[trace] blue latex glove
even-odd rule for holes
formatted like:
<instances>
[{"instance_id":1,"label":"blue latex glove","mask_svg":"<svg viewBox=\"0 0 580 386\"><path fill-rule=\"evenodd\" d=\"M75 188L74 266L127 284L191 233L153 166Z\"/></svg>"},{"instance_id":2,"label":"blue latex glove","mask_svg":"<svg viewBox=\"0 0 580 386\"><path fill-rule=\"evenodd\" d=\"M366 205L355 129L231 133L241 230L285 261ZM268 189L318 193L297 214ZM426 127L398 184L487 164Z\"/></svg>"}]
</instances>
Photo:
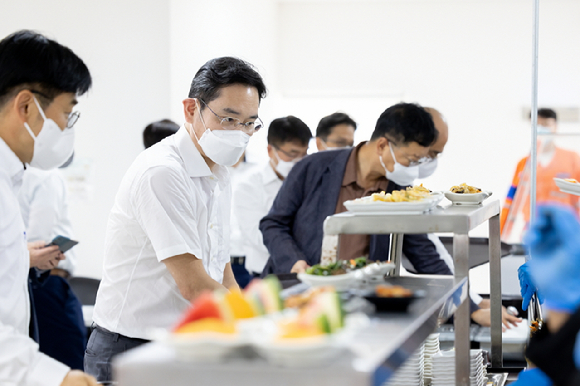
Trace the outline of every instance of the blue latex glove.
<instances>
[{"instance_id":1,"label":"blue latex glove","mask_svg":"<svg viewBox=\"0 0 580 386\"><path fill-rule=\"evenodd\" d=\"M519 373L518 377L516 381L510 384L510 386L550 386L553 384L549 377L545 374L538 368L532 368L534 369L525 370Z\"/></svg>"},{"instance_id":2,"label":"blue latex glove","mask_svg":"<svg viewBox=\"0 0 580 386\"><path fill-rule=\"evenodd\" d=\"M524 263L523 265L518 268L518 276L520 284L520 290L522 298L522 308L525 312L527 310L529 303L533 294L536 293L540 303L543 303L543 299L541 295L532 281L531 274L530 276L528 263Z\"/></svg>"},{"instance_id":3,"label":"blue latex glove","mask_svg":"<svg viewBox=\"0 0 580 386\"><path fill-rule=\"evenodd\" d=\"M518 377L516 381L510 384L510 386L550 386L553 384L549 377L545 374L538 368L532 368L534 369L525 370L519 373Z\"/></svg>"},{"instance_id":4,"label":"blue latex glove","mask_svg":"<svg viewBox=\"0 0 580 386\"><path fill-rule=\"evenodd\" d=\"M540 206L538 208L536 221L531 225L525 240L531 252L531 260L527 263L532 280L542 292L545 298L547 307L558 311L573 312L580 304L580 244L578 240L580 236L580 224L575 214L567 207L552 204Z\"/></svg>"}]
</instances>

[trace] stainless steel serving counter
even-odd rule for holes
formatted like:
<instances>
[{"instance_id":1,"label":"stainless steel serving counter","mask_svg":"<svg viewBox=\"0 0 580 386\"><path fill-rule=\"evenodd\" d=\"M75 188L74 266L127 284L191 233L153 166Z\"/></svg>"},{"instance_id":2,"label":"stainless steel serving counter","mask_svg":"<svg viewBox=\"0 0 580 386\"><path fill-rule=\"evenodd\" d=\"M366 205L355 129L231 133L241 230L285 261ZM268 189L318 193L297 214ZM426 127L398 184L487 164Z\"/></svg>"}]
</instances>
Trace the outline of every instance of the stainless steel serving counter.
<instances>
[{"instance_id":1,"label":"stainless steel serving counter","mask_svg":"<svg viewBox=\"0 0 580 386\"><path fill-rule=\"evenodd\" d=\"M178 360L172 349L160 343L150 343L117 357L114 362L114 378L120 386L139 386L194 385L246 386L286 385L315 386L327 385L338 386L368 385L381 386L394 372L425 340L436 328L439 318L445 319L455 311L457 306L465 302L467 295L467 279L433 275L413 278L405 277L389 279L394 284L399 284L411 289L425 291L425 297L415 301L405 313L389 313L371 314L371 326L356 332L348 351L326 365L310 368L293 367L287 368L271 365L249 348L218 363L184 362Z\"/></svg>"},{"instance_id":2,"label":"stainless steel serving counter","mask_svg":"<svg viewBox=\"0 0 580 386\"><path fill-rule=\"evenodd\" d=\"M391 245L390 258L396 265L393 275L398 276L400 269L403 240L403 233L414 234L440 232L454 232L453 254L455 271L454 275L457 280L468 279L469 263L469 232L479 225L487 221L489 225L490 287L491 309L491 330L492 366L498 368L503 367L501 325L501 270L500 223L499 218L500 206L498 200L488 200L479 205L451 205L443 207L439 206L427 213L414 215L396 214L355 214L348 212L330 216L325 220L324 231L326 235L357 234L391 234ZM457 310L455 317L456 385L469 386L469 350L470 346L469 337L470 315L469 302L465 301ZM340 249L337 254L340 258Z\"/></svg>"}]
</instances>

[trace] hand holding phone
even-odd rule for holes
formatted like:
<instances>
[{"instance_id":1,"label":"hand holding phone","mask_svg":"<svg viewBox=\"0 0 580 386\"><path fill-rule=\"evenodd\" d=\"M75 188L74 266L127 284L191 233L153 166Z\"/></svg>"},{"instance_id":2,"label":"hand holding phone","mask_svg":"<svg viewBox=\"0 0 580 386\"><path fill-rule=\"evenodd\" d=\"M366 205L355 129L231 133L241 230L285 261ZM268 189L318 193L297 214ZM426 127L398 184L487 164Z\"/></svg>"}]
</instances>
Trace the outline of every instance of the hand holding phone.
<instances>
[{"instance_id":1,"label":"hand holding phone","mask_svg":"<svg viewBox=\"0 0 580 386\"><path fill-rule=\"evenodd\" d=\"M78 244L78 242L74 240L72 240L66 237L62 236L59 235L54 238L48 246L54 245L59 247L59 250L63 253L67 252L69 250L73 247Z\"/></svg>"}]
</instances>

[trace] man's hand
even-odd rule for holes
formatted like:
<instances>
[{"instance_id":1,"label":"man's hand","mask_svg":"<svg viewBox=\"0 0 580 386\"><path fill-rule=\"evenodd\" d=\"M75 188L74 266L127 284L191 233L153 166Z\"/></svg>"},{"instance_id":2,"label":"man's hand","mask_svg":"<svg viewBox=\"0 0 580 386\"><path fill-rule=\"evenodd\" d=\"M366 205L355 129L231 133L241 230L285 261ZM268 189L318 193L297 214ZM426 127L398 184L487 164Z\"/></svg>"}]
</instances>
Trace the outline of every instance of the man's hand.
<instances>
[{"instance_id":1,"label":"man's hand","mask_svg":"<svg viewBox=\"0 0 580 386\"><path fill-rule=\"evenodd\" d=\"M293 266L291 270L291 273L304 273L309 266L306 261L302 260L298 260Z\"/></svg>"},{"instance_id":2,"label":"man's hand","mask_svg":"<svg viewBox=\"0 0 580 386\"><path fill-rule=\"evenodd\" d=\"M60 386L97 386L98 384L95 378L81 371L77 370L71 370L65 377L62 382Z\"/></svg>"},{"instance_id":3,"label":"man's hand","mask_svg":"<svg viewBox=\"0 0 580 386\"><path fill-rule=\"evenodd\" d=\"M473 321L482 326L487 327L491 326L491 308L480 308L480 309L472 313L471 317ZM511 329L512 325L515 327L522 322L522 319L515 316L509 314L506 308L502 306L502 330L504 333L507 329ZM480 302L480 307L482 305ZM484 301L481 302L484 303Z\"/></svg>"},{"instance_id":4,"label":"man's hand","mask_svg":"<svg viewBox=\"0 0 580 386\"><path fill-rule=\"evenodd\" d=\"M37 241L33 242L29 242L28 247L30 258L30 268L35 267L43 270L47 270L55 268L60 260L64 260L65 258L64 254L61 253L58 246L52 245L47 247L44 241Z\"/></svg>"}]
</instances>

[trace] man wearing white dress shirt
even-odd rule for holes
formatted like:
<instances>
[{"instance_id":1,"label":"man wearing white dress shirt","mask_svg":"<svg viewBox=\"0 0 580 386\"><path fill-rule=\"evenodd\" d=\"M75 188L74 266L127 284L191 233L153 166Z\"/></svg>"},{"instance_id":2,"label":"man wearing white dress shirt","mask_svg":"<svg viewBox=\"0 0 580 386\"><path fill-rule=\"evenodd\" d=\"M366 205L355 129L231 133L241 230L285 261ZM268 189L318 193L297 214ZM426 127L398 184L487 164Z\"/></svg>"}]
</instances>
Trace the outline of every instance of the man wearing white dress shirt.
<instances>
[{"instance_id":1,"label":"man wearing white dress shirt","mask_svg":"<svg viewBox=\"0 0 580 386\"><path fill-rule=\"evenodd\" d=\"M231 187L227 167L236 163L242 155L252 134L262 126L257 111L266 91L262 78L249 64L237 58L225 57L211 60L201 67L192 81L188 98L183 101L185 124L176 133L141 153L128 170L122 181L109 217L106 235L103 277L98 292L93 317L96 326L90 336L85 355L85 370L102 382L111 381L111 360L113 356L146 342L150 328L171 328L191 302L205 290L239 289L231 269L229 250Z\"/></svg>"},{"instance_id":2,"label":"man wearing white dress shirt","mask_svg":"<svg viewBox=\"0 0 580 386\"><path fill-rule=\"evenodd\" d=\"M245 224L240 229L242 236L246 269L254 276L259 276L269 258L269 254L263 242L262 234L259 229L259 222L269 211L276 196L285 178L293 166L306 155L309 142L312 137L311 131L303 121L293 116L272 120L268 130L268 147L269 161L246 176L237 186L234 192L233 207L234 214L240 224Z\"/></svg>"},{"instance_id":3,"label":"man wearing white dress shirt","mask_svg":"<svg viewBox=\"0 0 580 386\"><path fill-rule=\"evenodd\" d=\"M59 261L58 265L50 270L49 274L42 283L32 282L32 294L36 314L40 351L75 369L83 369L83 360L87 337L87 330L84 323L81 304L68 283L68 279L73 273L77 263L75 247L65 253L66 259ZM68 199L66 182L59 170L45 170L29 167L24 174L23 182L19 197L20 207L29 242L40 241L41 246L45 245L56 236L64 236L73 239L72 225L68 216ZM31 270L31 276L36 273Z\"/></svg>"},{"instance_id":4,"label":"man wearing white dress shirt","mask_svg":"<svg viewBox=\"0 0 580 386\"><path fill-rule=\"evenodd\" d=\"M26 164L48 170L62 165L72 153L74 141L74 132L72 128L78 117L73 111L78 96L87 92L93 82L85 63L69 49L39 34L29 31L19 31L0 40L0 373L0 385L96 385L95 379L80 371L71 371L69 367L39 352L38 346L29 336L29 322L31 313L28 290L29 254L27 249L25 228L20 211L17 195L22 183L22 179Z\"/></svg>"}]
</instances>

